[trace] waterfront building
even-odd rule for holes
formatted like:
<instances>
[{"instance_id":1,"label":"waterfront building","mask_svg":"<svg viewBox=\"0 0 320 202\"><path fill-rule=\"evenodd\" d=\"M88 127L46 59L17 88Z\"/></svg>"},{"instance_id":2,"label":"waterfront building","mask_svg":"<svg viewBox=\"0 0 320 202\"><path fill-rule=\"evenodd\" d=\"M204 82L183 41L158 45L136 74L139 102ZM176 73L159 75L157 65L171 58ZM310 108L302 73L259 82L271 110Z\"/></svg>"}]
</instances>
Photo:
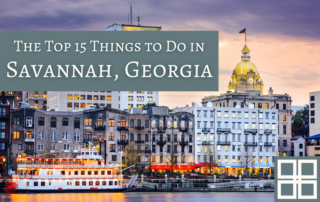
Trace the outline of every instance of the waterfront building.
<instances>
[{"instance_id":1,"label":"waterfront building","mask_svg":"<svg viewBox=\"0 0 320 202\"><path fill-rule=\"evenodd\" d=\"M21 91L0 91L0 103L3 104L9 104L10 106L10 108L20 108L20 102L24 101L23 100L23 92Z\"/></svg>"},{"instance_id":2,"label":"waterfront building","mask_svg":"<svg viewBox=\"0 0 320 202\"><path fill-rule=\"evenodd\" d=\"M251 61L249 49L246 44L242 50L241 62L237 64L232 73L231 80L229 83L227 92L218 96L207 96L202 99L202 105L206 106L208 102L212 102L213 106L218 107L224 107L228 108L237 106L238 105L242 108L248 108L251 103L257 110L267 109L274 109L278 110L278 114L277 121L278 119L279 156L287 156L291 155L291 150L290 143L292 135L291 134L291 125L292 113L291 106L292 100L290 96L286 94L274 94L272 88L268 89L268 94L264 94L263 91L264 84L256 67Z\"/></svg>"},{"instance_id":3,"label":"waterfront building","mask_svg":"<svg viewBox=\"0 0 320 202\"><path fill-rule=\"evenodd\" d=\"M291 138L291 156L306 156L305 153L306 149L305 144L305 139L301 136L298 135Z\"/></svg>"},{"instance_id":4,"label":"waterfront building","mask_svg":"<svg viewBox=\"0 0 320 202\"><path fill-rule=\"evenodd\" d=\"M93 105L98 105L101 107L106 107L123 110L127 110L133 108L142 108L145 104L155 102L158 106L159 100L159 92L155 91L48 91L48 104L49 110L56 109L56 111L65 111L84 110Z\"/></svg>"},{"instance_id":5,"label":"waterfront building","mask_svg":"<svg viewBox=\"0 0 320 202\"><path fill-rule=\"evenodd\" d=\"M320 154L320 134L316 135L310 136L306 138L305 137L306 143L306 156L318 156L319 158Z\"/></svg>"},{"instance_id":6,"label":"waterfront building","mask_svg":"<svg viewBox=\"0 0 320 202\"><path fill-rule=\"evenodd\" d=\"M129 139L126 140L122 139L119 140L122 141L127 141L124 143L128 144L128 140L129 140L129 147L130 152L134 152L136 149L136 156L137 154L136 160L140 165L141 169L143 169L147 174L150 170L151 158L151 136L150 131L151 125L150 120L150 116L147 112L147 108L132 108L129 113ZM124 162L126 162L126 159L124 159Z\"/></svg>"},{"instance_id":7,"label":"waterfront building","mask_svg":"<svg viewBox=\"0 0 320 202\"><path fill-rule=\"evenodd\" d=\"M310 92L309 95L309 132L310 136L314 136L315 135L320 134L320 91L316 91L318 92Z\"/></svg>"},{"instance_id":8,"label":"waterfront building","mask_svg":"<svg viewBox=\"0 0 320 202\"><path fill-rule=\"evenodd\" d=\"M33 107L37 109L45 109L46 111L47 103L47 91L24 91L23 93L25 97L24 98L26 103L28 103L30 107Z\"/></svg>"},{"instance_id":9,"label":"waterfront building","mask_svg":"<svg viewBox=\"0 0 320 202\"><path fill-rule=\"evenodd\" d=\"M204 107L194 103L191 107L174 108L173 111L187 111L194 114L194 122L195 128L194 132L195 146L195 163L196 171L203 173L216 173L226 175L243 175L246 170L248 175L266 175L273 174L274 162L274 157L278 155L278 110L274 109L255 109L251 103L248 108L242 108L237 105L234 108L230 107L214 107L210 101Z\"/></svg>"},{"instance_id":10,"label":"waterfront building","mask_svg":"<svg viewBox=\"0 0 320 202\"><path fill-rule=\"evenodd\" d=\"M187 112L183 112L169 113L168 107L150 107L148 110L148 114L150 114L152 143L151 144L151 170L154 172L166 172L170 171L181 172L189 172L194 170L194 149L193 126L194 118L193 114Z\"/></svg>"},{"instance_id":11,"label":"waterfront building","mask_svg":"<svg viewBox=\"0 0 320 202\"><path fill-rule=\"evenodd\" d=\"M10 145L10 105L8 104L0 104L0 175L7 174L8 174L8 164L10 157L10 149L9 151Z\"/></svg>"}]
</instances>

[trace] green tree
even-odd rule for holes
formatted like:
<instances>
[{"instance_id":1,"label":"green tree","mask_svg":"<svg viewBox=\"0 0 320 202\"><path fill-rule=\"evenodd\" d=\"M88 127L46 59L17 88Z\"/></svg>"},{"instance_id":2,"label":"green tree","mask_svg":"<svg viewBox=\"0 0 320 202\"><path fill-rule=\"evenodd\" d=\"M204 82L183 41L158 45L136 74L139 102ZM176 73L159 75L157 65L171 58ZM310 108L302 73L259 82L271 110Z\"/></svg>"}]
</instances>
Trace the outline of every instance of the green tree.
<instances>
[{"instance_id":1,"label":"green tree","mask_svg":"<svg viewBox=\"0 0 320 202\"><path fill-rule=\"evenodd\" d=\"M292 125L294 129L294 134L297 135L299 130L303 127L304 123L303 119L300 117L295 117L292 123Z\"/></svg>"},{"instance_id":2,"label":"green tree","mask_svg":"<svg viewBox=\"0 0 320 202\"><path fill-rule=\"evenodd\" d=\"M147 109L150 109L148 108L152 106L156 106L158 105L154 102L150 103L148 103L143 106L143 107L147 107Z\"/></svg>"}]
</instances>

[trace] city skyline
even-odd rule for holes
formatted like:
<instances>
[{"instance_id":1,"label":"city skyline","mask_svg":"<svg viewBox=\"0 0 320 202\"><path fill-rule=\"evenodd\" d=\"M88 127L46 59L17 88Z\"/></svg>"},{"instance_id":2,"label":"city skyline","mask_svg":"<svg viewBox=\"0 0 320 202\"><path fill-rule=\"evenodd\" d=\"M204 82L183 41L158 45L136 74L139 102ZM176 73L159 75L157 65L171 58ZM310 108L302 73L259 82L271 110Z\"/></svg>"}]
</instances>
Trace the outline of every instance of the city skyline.
<instances>
[{"instance_id":1,"label":"city skyline","mask_svg":"<svg viewBox=\"0 0 320 202\"><path fill-rule=\"evenodd\" d=\"M303 106L308 103L308 92L319 91L320 61L318 57L320 52L320 30L318 23L320 19L315 6L318 2L310 0L308 4L299 1L281 2L275 1L261 2L249 1L245 3L237 1L220 2L204 1L200 4L192 1L184 1L182 7L180 2L139 1L133 3L133 21L136 25L138 12L141 18L141 25L147 25L162 26L162 31L211 30L219 30L219 92L160 92L160 105L172 107L189 105L193 102L200 103L202 98L207 95L218 95L227 91L227 86L234 68L241 60L241 50L244 45L244 36L237 33L245 27L247 28L247 44L250 50L251 60L256 66L265 85L264 93L272 86L275 94L289 94L292 98L294 106ZM115 1L85 1L81 0L74 3L58 1L40 1L35 4L18 1L11 2L7 1L1 11L0 30L69 30L73 31L84 30L103 30L108 26L114 23L127 23L130 1L119 2Z\"/></svg>"}]
</instances>

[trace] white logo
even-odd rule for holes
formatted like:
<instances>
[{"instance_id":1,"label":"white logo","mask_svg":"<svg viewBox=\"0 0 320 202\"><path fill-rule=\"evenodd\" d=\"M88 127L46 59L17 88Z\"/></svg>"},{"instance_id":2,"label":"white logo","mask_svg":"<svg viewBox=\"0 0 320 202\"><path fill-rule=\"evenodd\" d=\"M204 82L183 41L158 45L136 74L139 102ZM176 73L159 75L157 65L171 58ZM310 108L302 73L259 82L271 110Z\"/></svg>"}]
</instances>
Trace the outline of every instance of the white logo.
<instances>
[{"instance_id":1,"label":"white logo","mask_svg":"<svg viewBox=\"0 0 320 202\"><path fill-rule=\"evenodd\" d=\"M286 160L282 159L278 161L278 167L277 169L278 177L277 185L278 199L297 199L297 184L298 186L298 199L317 199L317 160L294 160L290 159ZM302 175L302 164L306 164L305 163L314 165L313 166L313 174L311 175ZM284 184L293 185L293 195L282 195L281 191L283 183ZM293 166L293 171L292 175L285 175L287 174L281 172L282 164L292 164ZM313 185L313 195L302 195L302 185L305 185L303 184ZM297 172L297 161L298 163L298 175Z\"/></svg>"}]
</instances>

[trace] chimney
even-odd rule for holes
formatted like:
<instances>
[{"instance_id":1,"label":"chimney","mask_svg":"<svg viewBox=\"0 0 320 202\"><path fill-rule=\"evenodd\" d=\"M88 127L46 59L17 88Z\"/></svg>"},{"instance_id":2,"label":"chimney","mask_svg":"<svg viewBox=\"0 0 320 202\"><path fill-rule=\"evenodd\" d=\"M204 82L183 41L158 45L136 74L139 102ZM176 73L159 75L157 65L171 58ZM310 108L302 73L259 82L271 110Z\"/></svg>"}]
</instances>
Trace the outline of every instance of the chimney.
<instances>
[{"instance_id":1,"label":"chimney","mask_svg":"<svg viewBox=\"0 0 320 202\"><path fill-rule=\"evenodd\" d=\"M269 96L273 96L273 90L271 86L269 90L268 89Z\"/></svg>"}]
</instances>

